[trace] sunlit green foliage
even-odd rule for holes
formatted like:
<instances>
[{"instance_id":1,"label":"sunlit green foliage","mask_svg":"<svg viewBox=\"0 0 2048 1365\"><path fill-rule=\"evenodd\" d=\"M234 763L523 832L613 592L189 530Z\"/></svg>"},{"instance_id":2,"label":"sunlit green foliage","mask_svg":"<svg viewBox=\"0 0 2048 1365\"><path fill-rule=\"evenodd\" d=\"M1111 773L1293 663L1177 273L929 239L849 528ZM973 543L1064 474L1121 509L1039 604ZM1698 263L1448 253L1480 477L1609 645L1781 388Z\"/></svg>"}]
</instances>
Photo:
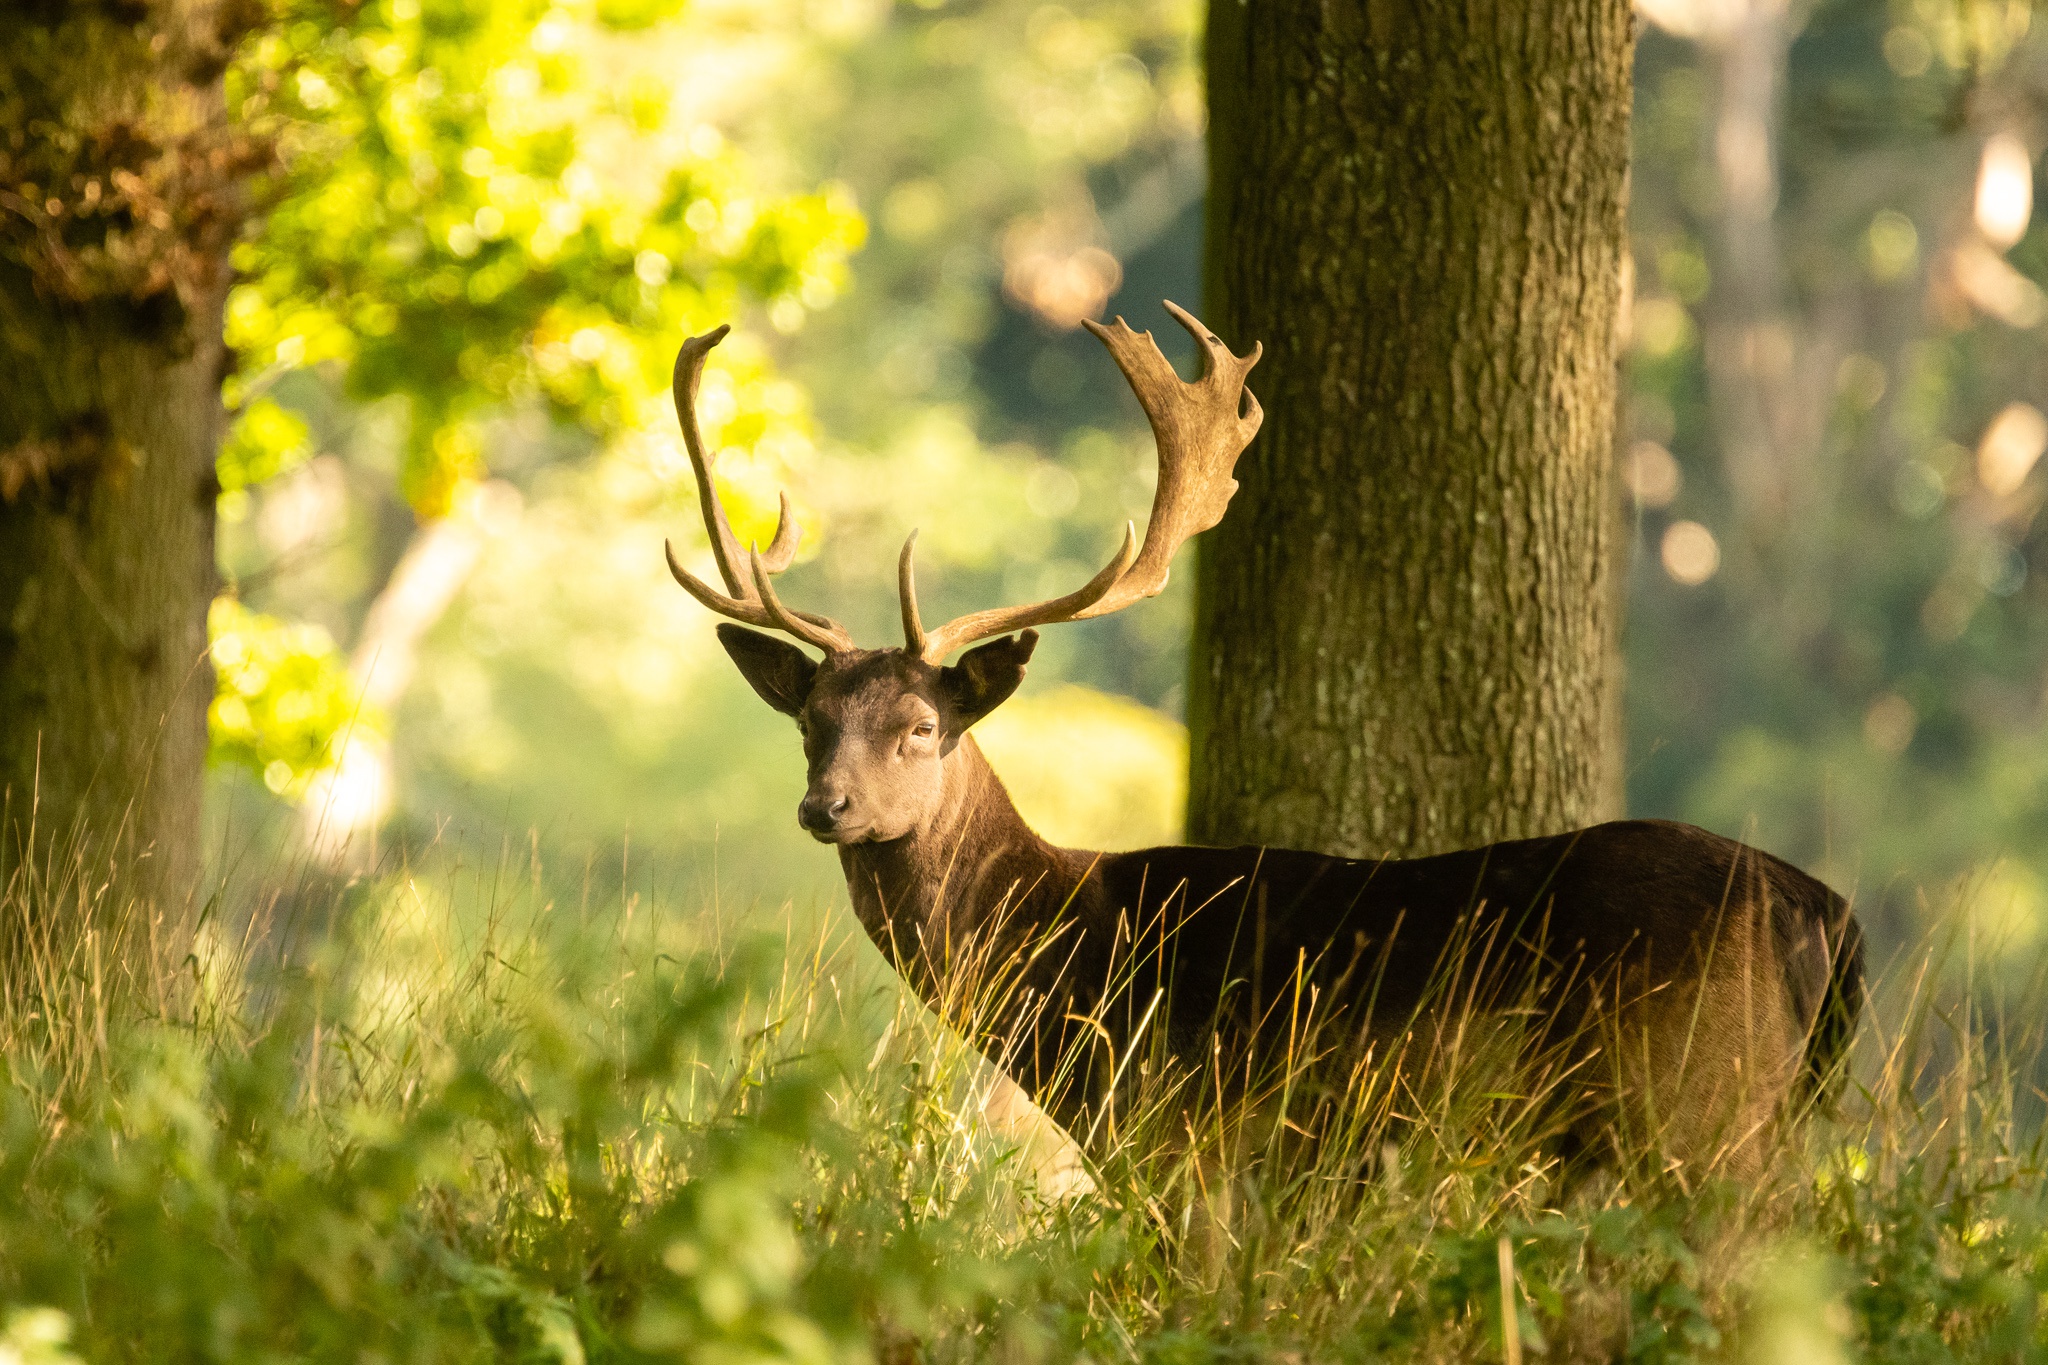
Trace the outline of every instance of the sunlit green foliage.
<instances>
[{"instance_id":1,"label":"sunlit green foliage","mask_svg":"<svg viewBox=\"0 0 2048 1365\"><path fill-rule=\"evenodd\" d=\"M457 483L490 467L478 421L508 405L536 402L602 436L640 423L647 398L663 392L677 337L724 320L753 298L797 314L830 301L844 285L844 255L860 242L862 223L843 192L764 195L747 166L709 125L676 126L668 90L625 34L671 16L681 4L551 4L530 0L378 0L347 13L310 0L284 4L273 28L252 43L233 74L231 98L244 121L283 124L282 167L260 228L234 255L244 281L228 300L228 336L244 367L228 388L231 406L287 369L336 361L353 398L405 397L411 416L401 480L408 501L429 517L445 511Z\"/></svg>"},{"instance_id":2,"label":"sunlit green foliage","mask_svg":"<svg viewBox=\"0 0 2048 1365\"><path fill-rule=\"evenodd\" d=\"M829 1055L729 1054L747 995L765 983L758 956L748 968L658 968L627 981L580 981L557 994L520 990L513 976L489 980L497 1015L383 1058L364 1018L323 1018L310 984L244 1039L142 1025L119 1034L103 1082L61 1098L18 1070L0 1088L0 1302L36 1305L41 1317L16 1317L1 1345L42 1343L37 1365L56 1357L66 1317L78 1330L74 1349L93 1360L525 1360L577 1365L586 1360L863 1362L876 1329L925 1327L934 1313L974 1303L1003 1280L998 1263L947 1236L948 1208L873 1217L843 1169L862 1162L861 1140L828 1112ZM354 1039L339 1050L321 1047L322 1026ZM61 1103L67 1121L48 1123L49 1103Z\"/></svg>"},{"instance_id":3,"label":"sunlit green foliage","mask_svg":"<svg viewBox=\"0 0 2048 1365\"><path fill-rule=\"evenodd\" d=\"M319 626L288 623L248 609L231 596L214 601L207 620L218 689L208 711L211 759L248 770L278 794L297 794L313 774L335 762L337 744L351 728L381 729L383 717L366 711L330 636Z\"/></svg>"},{"instance_id":4,"label":"sunlit green foliage","mask_svg":"<svg viewBox=\"0 0 2048 1365\"><path fill-rule=\"evenodd\" d=\"M223 496L239 494L297 466L311 455L310 430L302 416L266 398L256 398L247 402L215 461Z\"/></svg>"},{"instance_id":5,"label":"sunlit green foliage","mask_svg":"<svg viewBox=\"0 0 2048 1365\"><path fill-rule=\"evenodd\" d=\"M246 45L228 80L235 117L278 142L278 169L257 191L265 211L232 257L241 280L228 298L227 337L242 363L225 388L238 417L219 461L223 515L233 523L248 512L249 490L301 463L328 438L291 407L337 389L354 405L401 401L395 495L424 519L449 513L463 485L494 473L492 423L539 410L572 429L583 450L652 427L664 501L688 486L664 399L676 341L759 304L790 329L845 287L845 259L865 230L843 187L778 195L712 125L678 110L660 59L679 51L672 25L681 3L381 0L359 6L280 0L270 24ZM773 470L809 447L805 403L755 346L730 346L705 384L707 437L762 458L765 480L728 461L742 531L774 511ZM305 732L283 757L298 789L306 755L333 748ZM237 715L246 701L224 688L215 710Z\"/></svg>"}]
</instances>

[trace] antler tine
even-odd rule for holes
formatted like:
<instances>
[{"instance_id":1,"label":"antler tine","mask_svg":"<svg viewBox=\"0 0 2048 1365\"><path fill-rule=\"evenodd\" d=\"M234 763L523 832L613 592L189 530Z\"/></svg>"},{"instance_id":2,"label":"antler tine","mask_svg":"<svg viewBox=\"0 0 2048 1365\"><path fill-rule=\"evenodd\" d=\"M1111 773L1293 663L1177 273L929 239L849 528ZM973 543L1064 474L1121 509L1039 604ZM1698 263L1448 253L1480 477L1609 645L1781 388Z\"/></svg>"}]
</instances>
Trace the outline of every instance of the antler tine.
<instances>
[{"instance_id":1,"label":"antler tine","mask_svg":"<svg viewBox=\"0 0 2048 1365\"><path fill-rule=\"evenodd\" d=\"M788 495L786 491L779 493L779 511L777 529L768 548L760 554L770 573L782 573L793 563L801 536L801 529L794 516Z\"/></svg>"},{"instance_id":2,"label":"antler tine","mask_svg":"<svg viewBox=\"0 0 2048 1365\"><path fill-rule=\"evenodd\" d=\"M914 549L918 534L917 529L912 529L899 555L898 574L899 598L905 637L905 651L923 658L927 648L927 636L922 626L916 594L914 564Z\"/></svg>"},{"instance_id":3,"label":"antler tine","mask_svg":"<svg viewBox=\"0 0 2048 1365\"><path fill-rule=\"evenodd\" d=\"M1182 381L1148 332L1136 333L1119 317L1109 328L1088 320L1084 325L1105 344L1145 410L1155 438L1159 467L1152 514L1137 562L1113 590L1080 614L1081 620L1105 615L1164 590L1174 555L1189 538L1218 524L1238 486L1232 475L1236 460L1259 429L1263 413L1244 380L1263 352L1256 342L1247 356L1237 356L1194 316L1167 300L1167 310L1194 337L1203 355L1202 373L1194 382Z\"/></svg>"},{"instance_id":4,"label":"antler tine","mask_svg":"<svg viewBox=\"0 0 2048 1365\"><path fill-rule=\"evenodd\" d=\"M809 614L794 612L784 606L773 590L768 567L760 550L750 548L749 558L753 581L770 624L830 654L853 652L858 648L848 633L836 622Z\"/></svg>"},{"instance_id":5,"label":"antler tine","mask_svg":"<svg viewBox=\"0 0 2048 1365\"><path fill-rule=\"evenodd\" d=\"M672 575L679 584L703 605L714 612L758 625L770 624L756 604L746 600L729 597L716 591L682 567L673 549L672 543L665 538L664 547L667 563Z\"/></svg>"},{"instance_id":6,"label":"antler tine","mask_svg":"<svg viewBox=\"0 0 2048 1365\"><path fill-rule=\"evenodd\" d=\"M679 423L695 477L700 504L713 554L726 589L734 600L749 601L753 595L741 570L741 553L716 492L713 476L717 453L706 450L696 418L696 399L707 355L729 334L730 324L722 324L711 331L685 340L678 352L672 379L672 390Z\"/></svg>"},{"instance_id":7,"label":"antler tine","mask_svg":"<svg viewBox=\"0 0 2048 1365\"><path fill-rule=\"evenodd\" d=\"M1202 352L1202 379L1206 379L1212 371L1223 371L1241 383L1263 355L1262 343L1254 342L1251 351L1244 357L1236 356L1206 325L1171 300L1162 300L1163 307L1196 341ZM1244 396L1250 407L1256 412L1258 406L1255 398L1247 391ZM1096 325L1090 321L1090 331L1096 331Z\"/></svg>"},{"instance_id":8,"label":"antler tine","mask_svg":"<svg viewBox=\"0 0 2048 1365\"><path fill-rule=\"evenodd\" d=\"M717 455L705 447L696 419L695 403L707 355L729 334L730 325L722 325L707 333L686 339L679 351L673 373L673 390L678 419L694 473L701 507L713 555L727 591L720 593L682 567L669 541L663 542L668 565L677 582L698 601L713 612L753 626L782 630L828 652L850 651L856 647L845 629L830 618L785 608L767 586L768 576L786 570L794 560L801 533L786 491L780 495L777 531L766 551L750 548L744 559L716 491L713 475Z\"/></svg>"},{"instance_id":9,"label":"antler tine","mask_svg":"<svg viewBox=\"0 0 2048 1365\"><path fill-rule=\"evenodd\" d=\"M932 631L923 633L923 645L917 652L927 663L941 663L952 651L976 641L1030 627L1081 619L1089 608L1115 589L1139 555L1135 527L1127 522L1124 537L1116 555L1090 582L1071 594L1034 604L986 610L955 619ZM914 601L906 596L906 636L915 609ZM907 544L903 563L907 566L909 551ZM901 581L908 584L907 568Z\"/></svg>"},{"instance_id":10,"label":"antler tine","mask_svg":"<svg viewBox=\"0 0 2048 1365\"><path fill-rule=\"evenodd\" d=\"M813 613L788 609L776 599L774 607L782 613L780 617L763 602L730 597L716 591L681 566L671 543L665 540L664 549L670 571L677 582L707 609L746 624L769 629L783 629L823 648L841 650L854 648L849 634L834 619ZM792 630L783 624L783 617L793 618L805 625L805 631ZM765 554L760 554L763 566L770 573L776 572L767 563ZM828 638L835 642L829 645L821 642ZM814 632L820 638L811 639Z\"/></svg>"},{"instance_id":11,"label":"antler tine","mask_svg":"<svg viewBox=\"0 0 2048 1365\"><path fill-rule=\"evenodd\" d=\"M700 603L713 612L753 626L779 630L780 624L755 597L750 583L750 595L745 598L730 597L717 591L682 567L669 541L664 540L664 548L669 568L676 581ZM807 613L796 614L816 623L831 624L827 618L816 618Z\"/></svg>"}]
</instances>

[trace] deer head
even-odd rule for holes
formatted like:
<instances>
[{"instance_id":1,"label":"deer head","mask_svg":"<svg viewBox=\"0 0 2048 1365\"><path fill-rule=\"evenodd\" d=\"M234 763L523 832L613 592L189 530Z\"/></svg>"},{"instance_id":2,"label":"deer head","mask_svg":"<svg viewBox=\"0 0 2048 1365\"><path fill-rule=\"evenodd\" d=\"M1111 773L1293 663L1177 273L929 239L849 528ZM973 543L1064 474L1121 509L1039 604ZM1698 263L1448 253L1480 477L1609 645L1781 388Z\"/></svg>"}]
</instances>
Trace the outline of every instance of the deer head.
<instances>
[{"instance_id":1,"label":"deer head","mask_svg":"<svg viewBox=\"0 0 2048 1365\"><path fill-rule=\"evenodd\" d=\"M1035 627L1108 615L1164 589L1174 554L1190 537L1217 524L1237 486L1231 474L1237 458L1259 428L1263 412L1243 381L1262 351L1238 357L1194 317L1168 301L1165 308L1195 337L1202 355L1201 375L1191 383L1180 379L1147 333L1134 333L1120 318L1111 326L1085 323L1108 349L1136 393L1153 429L1159 464L1153 509L1142 545L1129 523L1116 553L1096 576L1073 593L1038 603L974 612L927 631L921 621L915 587L913 530L898 559L899 599L905 639L901 648L860 649L839 622L784 606L771 583L793 560L800 534L784 494L776 533L767 550L739 548L713 486L714 453L706 450L695 420L695 398L705 358L729 331L725 326L685 342L677 358L673 392L723 593L688 573L665 544L671 573L701 604L739 624L720 624L719 639L750 685L768 704L798 721L809 765L809 788L799 808L799 823L821 841L840 844L894 840L928 824L944 798L946 765L970 727L1017 690L1036 642ZM743 626L778 630L824 653L819 661L789 643ZM954 664L947 657L973 644Z\"/></svg>"}]
</instances>

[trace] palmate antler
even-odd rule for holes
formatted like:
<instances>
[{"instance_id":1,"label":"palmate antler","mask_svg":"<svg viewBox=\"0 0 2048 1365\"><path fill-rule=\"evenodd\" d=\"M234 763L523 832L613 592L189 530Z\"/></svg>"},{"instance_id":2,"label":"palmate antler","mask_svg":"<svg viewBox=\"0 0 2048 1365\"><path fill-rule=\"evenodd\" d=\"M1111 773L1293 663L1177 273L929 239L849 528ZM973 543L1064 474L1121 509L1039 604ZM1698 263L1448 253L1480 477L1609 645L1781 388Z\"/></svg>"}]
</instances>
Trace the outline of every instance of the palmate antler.
<instances>
[{"instance_id":1,"label":"palmate antler","mask_svg":"<svg viewBox=\"0 0 2048 1365\"><path fill-rule=\"evenodd\" d=\"M898 566L907 651L935 664L963 645L1024 628L1108 615L1165 589L1173 556L1190 537L1217 525L1238 485L1232 476L1235 461L1260 428L1263 413L1244 381L1263 352L1259 343L1243 358L1234 354L1204 324L1169 300L1165 308L1196 339L1202 354L1201 374L1192 383L1181 380L1148 333L1133 332L1120 316L1112 326L1084 323L1106 346L1133 389L1152 426L1159 464L1154 502L1142 549L1129 523L1119 551L1096 577L1075 593L1036 604L983 611L959 617L928 633L920 628L911 560L916 533L906 543Z\"/></svg>"},{"instance_id":2,"label":"palmate antler","mask_svg":"<svg viewBox=\"0 0 2048 1365\"><path fill-rule=\"evenodd\" d=\"M1261 425L1262 411L1244 381L1262 353L1256 342L1247 356L1237 356L1193 316L1169 301L1164 306L1194 337L1202 350L1202 371L1194 382L1181 381L1148 333L1135 333L1119 318L1111 327L1085 323L1104 343L1131 385L1152 426L1160 464L1153 508L1142 547L1128 522L1120 549L1095 577L1074 593L1038 603L975 612L928 631L921 625L912 563L916 534L913 530L899 557L899 589L906 652L935 665L966 644L1026 628L1107 615L1164 589L1173 557L1190 537L1218 524L1237 485L1231 475L1235 462ZM683 570L669 549L669 566L679 582L712 611L752 625L780 629L831 654L856 649L846 630L828 618L789 610L777 600L769 580L791 563L799 536L785 495L777 533L767 552L750 551L746 578L737 573L741 558L712 483L712 459L706 456L695 425L694 400L704 357L729 330L724 327L685 342L676 364L674 395L715 556L730 595L719 594Z\"/></svg>"}]
</instances>

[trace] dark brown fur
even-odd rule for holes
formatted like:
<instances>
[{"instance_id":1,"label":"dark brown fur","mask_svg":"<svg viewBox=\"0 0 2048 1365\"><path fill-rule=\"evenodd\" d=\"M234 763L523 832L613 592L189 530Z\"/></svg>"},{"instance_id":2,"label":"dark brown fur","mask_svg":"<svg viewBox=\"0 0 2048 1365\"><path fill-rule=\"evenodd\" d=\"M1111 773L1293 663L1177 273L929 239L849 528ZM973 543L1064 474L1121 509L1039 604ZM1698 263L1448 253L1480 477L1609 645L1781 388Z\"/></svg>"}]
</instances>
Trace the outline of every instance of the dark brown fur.
<instances>
[{"instance_id":1,"label":"dark brown fur","mask_svg":"<svg viewBox=\"0 0 2048 1365\"><path fill-rule=\"evenodd\" d=\"M1182 1062L1203 1066L1215 1051L1256 1056L1262 1018L1289 993L1311 986L1323 1015L1360 1044L1383 1043L1450 1001L1483 1011L1533 1004L1542 1037L1569 1056L1575 1090L1593 1098L1573 1134L1595 1152L1610 1144L1624 1097L1669 1157L1741 1173L1755 1166L1759 1137L1795 1094L1810 1094L1836 1070L1862 1000L1862 939L1848 906L1822 883L1768 854L1687 825L1635 820L1415 860L1355 860L1287 849L1172 847L1108 854L1054 847L1028 828L966 730L1021 683L1034 636L993 641L942 669L893 650L834 655L817 665L793 647L729 625L719 631L756 691L804 725L811 782L801 819L838 850L856 913L867 932L927 1000L937 1000L961 962L1021 963L998 1021L1012 1037L984 1043L1036 1101L1078 1132L1141 1026ZM1092 1059L1062 1082L1060 1058Z\"/></svg>"}]
</instances>

